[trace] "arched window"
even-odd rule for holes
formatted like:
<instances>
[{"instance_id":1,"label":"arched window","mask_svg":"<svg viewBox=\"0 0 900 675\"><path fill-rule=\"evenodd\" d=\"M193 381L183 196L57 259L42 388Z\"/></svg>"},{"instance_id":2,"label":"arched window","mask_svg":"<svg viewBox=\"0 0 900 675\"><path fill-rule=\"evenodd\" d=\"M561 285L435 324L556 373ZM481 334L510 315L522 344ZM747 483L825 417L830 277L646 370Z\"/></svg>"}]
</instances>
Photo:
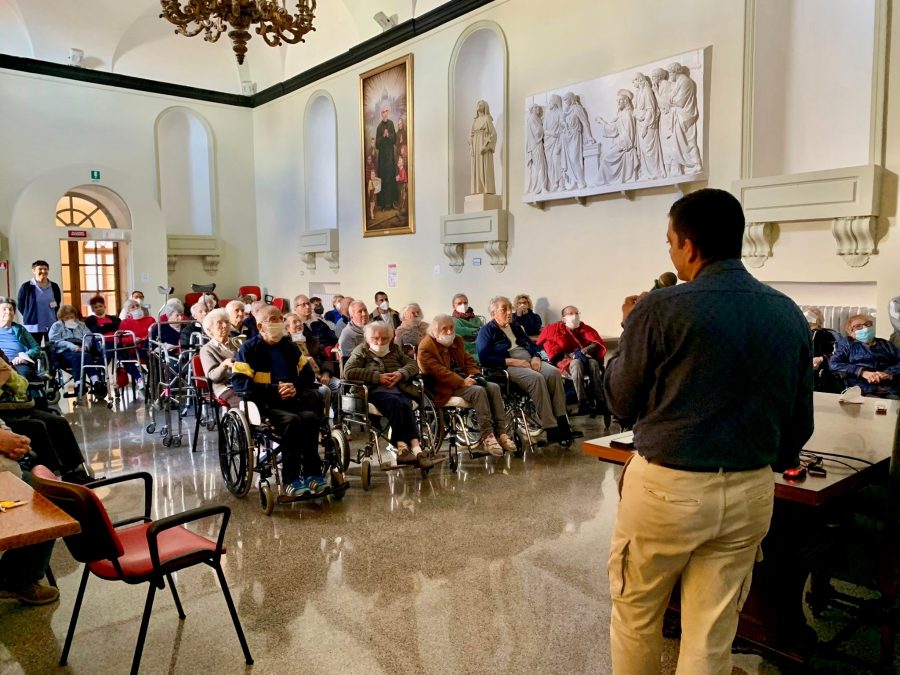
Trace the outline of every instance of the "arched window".
<instances>
[{"instance_id":1,"label":"arched window","mask_svg":"<svg viewBox=\"0 0 900 675\"><path fill-rule=\"evenodd\" d=\"M157 120L156 135L160 203L166 219L168 234L197 235L214 235L214 203L213 196L214 174L212 135L205 121L194 112L186 108L172 108L163 112Z\"/></svg>"},{"instance_id":2,"label":"arched window","mask_svg":"<svg viewBox=\"0 0 900 675\"><path fill-rule=\"evenodd\" d=\"M56 227L64 227L109 229L115 227L109 215L101 204L87 197L70 191L58 201L56 212Z\"/></svg>"},{"instance_id":3,"label":"arched window","mask_svg":"<svg viewBox=\"0 0 900 675\"><path fill-rule=\"evenodd\" d=\"M337 228L337 127L335 107L331 96L324 92L316 92L310 99L306 107L304 143L307 230L330 228Z\"/></svg>"}]
</instances>

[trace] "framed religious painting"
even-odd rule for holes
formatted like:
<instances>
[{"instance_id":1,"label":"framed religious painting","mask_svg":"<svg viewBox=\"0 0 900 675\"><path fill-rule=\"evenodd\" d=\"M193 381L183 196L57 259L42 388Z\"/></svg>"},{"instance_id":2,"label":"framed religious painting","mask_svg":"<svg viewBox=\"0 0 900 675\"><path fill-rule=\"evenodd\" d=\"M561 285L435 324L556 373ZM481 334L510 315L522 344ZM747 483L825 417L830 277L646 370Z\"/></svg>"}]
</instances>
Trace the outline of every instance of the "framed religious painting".
<instances>
[{"instance_id":1,"label":"framed religious painting","mask_svg":"<svg viewBox=\"0 0 900 675\"><path fill-rule=\"evenodd\" d=\"M413 61L412 53L402 57L360 75L360 107L361 121L363 229L364 237L414 233L413 97L412 93Z\"/></svg>"}]
</instances>

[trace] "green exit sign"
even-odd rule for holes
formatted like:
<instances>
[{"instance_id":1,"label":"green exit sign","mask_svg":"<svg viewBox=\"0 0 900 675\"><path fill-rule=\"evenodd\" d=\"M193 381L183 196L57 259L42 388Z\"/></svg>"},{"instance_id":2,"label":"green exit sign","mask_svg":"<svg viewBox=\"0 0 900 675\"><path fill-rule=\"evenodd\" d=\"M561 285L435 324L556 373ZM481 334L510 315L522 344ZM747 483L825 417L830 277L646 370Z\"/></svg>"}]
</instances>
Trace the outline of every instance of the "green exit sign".
<instances>
[{"instance_id":1,"label":"green exit sign","mask_svg":"<svg viewBox=\"0 0 900 675\"><path fill-rule=\"evenodd\" d=\"M99 170L91 170L90 175L91 173L91 180L94 181L99 181L101 178L101 174Z\"/></svg>"}]
</instances>

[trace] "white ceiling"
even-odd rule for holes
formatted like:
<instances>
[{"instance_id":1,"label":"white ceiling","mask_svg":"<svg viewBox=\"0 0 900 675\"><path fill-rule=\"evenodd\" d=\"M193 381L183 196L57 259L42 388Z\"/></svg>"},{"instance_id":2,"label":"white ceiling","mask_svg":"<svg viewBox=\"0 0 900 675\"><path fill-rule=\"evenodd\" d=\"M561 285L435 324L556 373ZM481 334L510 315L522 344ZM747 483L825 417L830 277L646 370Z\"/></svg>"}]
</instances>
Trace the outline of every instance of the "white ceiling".
<instances>
[{"instance_id":1,"label":"white ceiling","mask_svg":"<svg viewBox=\"0 0 900 675\"><path fill-rule=\"evenodd\" d=\"M440 5L447 4L447 0L318 0L314 25L316 30L307 35L303 44L268 47L252 28L245 65L238 66L226 33L214 44L205 42L200 35L190 38L174 34L174 25L158 17L161 3L157 0L0 0L0 53L65 64L71 47L84 51L83 67L98 70L232 93L241 93L241 80L255 82L260 90L283 81L341 53L382 32L373 17L379 10L390 16L397 13L399 22L420 16Z\"/></svg>"}]
</instances>

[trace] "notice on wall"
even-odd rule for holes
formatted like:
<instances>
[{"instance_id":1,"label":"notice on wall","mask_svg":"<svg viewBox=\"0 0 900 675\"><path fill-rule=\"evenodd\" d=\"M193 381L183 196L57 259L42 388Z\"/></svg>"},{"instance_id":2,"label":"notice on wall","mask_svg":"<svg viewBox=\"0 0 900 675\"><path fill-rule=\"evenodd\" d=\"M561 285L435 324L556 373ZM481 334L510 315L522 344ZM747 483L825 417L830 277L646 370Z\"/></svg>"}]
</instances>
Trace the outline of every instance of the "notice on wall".
<instances>
[{"instance_id":1,"label":"notice on wall","mask_svg":"<svg viewBox=\"0 0 900 675\"><path fill-rule=\"evenodd\" d=\"M398 278L398 267L396 263L388 263L387 268L387 284L388 288L397 288Z\"/></svg>"}]
</instances>

